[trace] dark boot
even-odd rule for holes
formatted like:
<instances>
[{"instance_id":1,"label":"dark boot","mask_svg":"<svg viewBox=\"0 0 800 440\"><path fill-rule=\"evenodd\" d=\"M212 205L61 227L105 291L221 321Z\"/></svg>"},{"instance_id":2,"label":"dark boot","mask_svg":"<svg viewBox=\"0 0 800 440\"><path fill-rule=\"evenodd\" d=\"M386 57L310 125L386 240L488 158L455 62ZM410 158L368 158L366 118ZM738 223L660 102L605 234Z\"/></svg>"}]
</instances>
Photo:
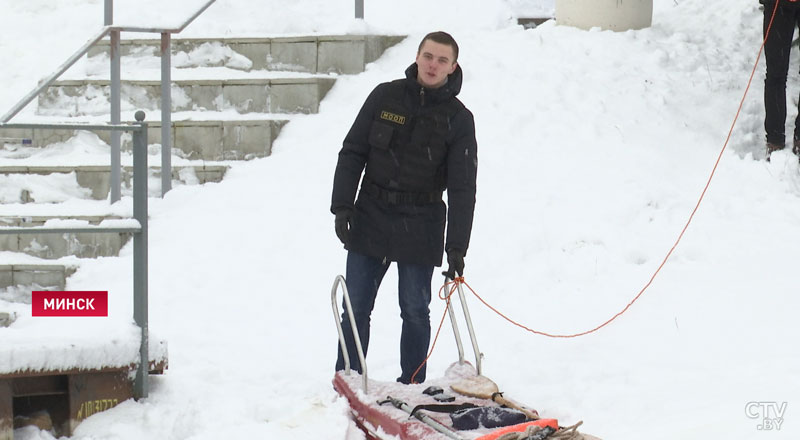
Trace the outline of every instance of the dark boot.
<instances>
[{"instance_id":1,"label":"dark boot","mask_svg":"<svg viewBox=\"0 0 800 440\"><path fill-rule=\"evenodd\" d=\"M770 157L773 152L781 150L784 148L784 145L769 143L771 142L767 142L766 145L766 161L770 162ZM800 146L800 141L796 140L795 145L794 149Z\"/></svg>"}]
</instances>

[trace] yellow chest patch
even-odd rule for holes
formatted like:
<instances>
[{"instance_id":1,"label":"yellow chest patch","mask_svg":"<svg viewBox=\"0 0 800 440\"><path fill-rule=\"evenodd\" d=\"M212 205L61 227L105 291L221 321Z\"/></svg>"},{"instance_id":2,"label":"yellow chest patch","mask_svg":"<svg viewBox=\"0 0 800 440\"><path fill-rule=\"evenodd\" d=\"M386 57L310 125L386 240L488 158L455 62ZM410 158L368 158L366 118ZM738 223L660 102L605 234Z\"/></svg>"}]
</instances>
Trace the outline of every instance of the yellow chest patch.
<instances>
[{"instance_id":1,"label":"yellow chest patch","mask_svg":"<svg viewBox=\"0 0 800 440\"><path fill-rule=\"evenodd\" d=\"M399 115L386 111L382 111L380 115L380 118L384 120L390 121L401 125L405 124L406 118L407 117Z\"/></svg>"}]
</instances>

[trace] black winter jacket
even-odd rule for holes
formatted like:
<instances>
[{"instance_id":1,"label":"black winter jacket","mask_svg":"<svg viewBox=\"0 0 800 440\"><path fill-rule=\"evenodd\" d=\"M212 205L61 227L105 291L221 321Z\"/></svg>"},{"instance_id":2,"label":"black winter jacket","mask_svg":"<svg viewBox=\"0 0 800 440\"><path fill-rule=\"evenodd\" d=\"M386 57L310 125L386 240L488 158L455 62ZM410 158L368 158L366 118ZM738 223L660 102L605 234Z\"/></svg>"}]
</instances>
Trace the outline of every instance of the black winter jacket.
<instances>
[{"instance_id":1,"label":"black winter jacket","mask_svg":"<svg viewBox=\"0 0 800 440\"><path fill-rule=\"evenodd\" d=\"M444 85L436 89L423 88L417 81L417 66L415 62L406 71L406 78L378 85L367 98L343 143L334 177L331 211L352 210L353 214L347 249L374 257L407 263L441 265L443 250L457 249L466 253L470 238L475 203L477 154L473 115L456 97L462 85L462 72L459 65ZM440 198L446 188L449 209ZM443 239L447 219L447 243ZM361 189L354 204L362 174Z\"/></svg>"},{"instance_id":2,"label":"black winter jacket","mask_svg":"<svg viewBox=\"0 0 800 440\"><path fill-rule=\"evenodd\" d=\"M786 8L800 8L800 1L796 0L780 0L780 6ZM773 10L768 8L774 8L775 2L777 0L759 0L759 3L765 5L765 10L771 13Z\"/></svg>"}]
</instances>

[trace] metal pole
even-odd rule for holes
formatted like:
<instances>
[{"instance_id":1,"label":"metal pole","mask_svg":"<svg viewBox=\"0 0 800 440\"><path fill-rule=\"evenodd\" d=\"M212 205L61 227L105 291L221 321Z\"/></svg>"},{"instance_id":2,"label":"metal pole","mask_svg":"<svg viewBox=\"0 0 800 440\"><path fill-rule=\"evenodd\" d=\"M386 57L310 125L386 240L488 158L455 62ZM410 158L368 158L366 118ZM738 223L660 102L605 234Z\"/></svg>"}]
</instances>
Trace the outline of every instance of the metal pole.
<instances>
[{"instance_id":1,"label":"metal pole","mask_svg":"<svg viewBox=\"0 0 800 440\"><path fill-rule=\"evenodd\" d=\"M161 142L162 146L161 153L161 190L162 198L171 188L171 151L172 147L171 128L171 34L167 32L161 33Z\"/></svg>"},{"instance_id":2,"label":"metal pole","mask_svg":"<svg viewBox=\"0 0 800 440\"><path fill-rule=\"evenodd\" d=\"M462 286L462 283L458 283L457 288L468 331L471 341L476 360L476 368L478 375L482 375L482 355L479 349L475 335L470 314L467 305Z\"/></svg>"},{"instance_id":3,"label":"metal pole","mask_svg":"<svg viewBox=\"0 0 800 440\"><path fill-rule=\"evenodd\" d=\"M133 264L134 276L134 321L141 329L140 352L140 360L134 385L134 397L138 399L148 397L149 354L148 303L148 252L147 248L148 238L147 171L147 125L144 121L145 115L144 111L137 111L135 117L141 128L133 133L133 178L134 218L140 223L141 231L134 235L134 260Z\"/></svg>"},{"instance_id":4,"label":"metal pole","mask_svg":"<svg viewBox=\"0 0 800 440\"><path fill-rule=\"evenodd\" d=\"M113 0L105 0L104 11L104 24L105 26L109 26L113 24Z\"/></svg>"},{"instance_id":5,"label":"metal pole","mask_svg":"<svg viewBox=\"0 0 800 440\"><path fill-rule=\"evenodd\" d=\"M116 30L112 30L110 34L110 58L111 62L110 71L110 97L111 115L110 113L111 124L116 125L121 122L121 97L120 50L120 31ZM113 203L121 199L121 132L116 130L111 132L111 146L110 193L110 202Z\"/></svg>"},{"instance_id":6,"label":"metal pole","mask_svg":"<svg viewBox=\"0 0 800 440\"><path fill-rule=\"evenodd\" d=\"M363 19L364 17L364 0L355 0L355 18L358 19Z\"/></svg>"},{"instance_id":7,"label":"metal pole","mask_svg":"<svg viewBox=\"0 0 800 440\"><path fill-rule=\"evenodd\" d=\"M452 325L457 347L459 360L458 358L459 364L464 364L464 350L454 310L452 299L448 299L447 304L447 308L449 315L450 320ZM445 286L446 286L448 278L445 276Z\"/></svg>"},{"instance_id":8,"label":"metal pole","mask_svg":"<svg viewBox=\"0 0 800 440\"><path fill-rule=\"evenodd\" d=\"M386 400L376 402L380 405L386 403L390 403L395 407L409 414L409 418L412 416L416 418L422 422L445 436L455 440L464 440L461 436L437 420L420 411L415 411L405 402L397 398L391 396L387 396Z\"/></svg>"}]
</instances>

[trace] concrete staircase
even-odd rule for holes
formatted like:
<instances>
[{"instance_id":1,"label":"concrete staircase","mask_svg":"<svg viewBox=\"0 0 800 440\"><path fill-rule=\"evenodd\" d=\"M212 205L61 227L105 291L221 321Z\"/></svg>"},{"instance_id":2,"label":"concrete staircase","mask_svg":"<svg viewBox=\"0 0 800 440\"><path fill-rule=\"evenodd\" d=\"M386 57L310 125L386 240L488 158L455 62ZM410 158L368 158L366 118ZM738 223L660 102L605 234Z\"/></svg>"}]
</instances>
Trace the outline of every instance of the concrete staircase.
<instances>
[{"instance_id":1,"label":"concrete staircase","mask_svg":"<svg viewBox=\"0 0 800 440\"><path fill-rule=\"evenodd\" d=\"M316 113L320 102L335 82L335 75L361 73L367 64L375 60L389 47L403 40L402 36L328 36L276 38L218 39L177 39L173 41L172 139L174 147L188 158L216 161L246 159L268 156L281 127L294 115ZM89 117L104 113L108 110L109 79L92 78L58 81L39 97L39 114L55 116ZM153 111L160 108L160 88L158 81L149 79L126 79L123 74L123 113L141 109ZM121 43L122 58L155 58L160 40L126 40ZM30 137L36 146L44 146L70 138L75 133L47 131L34 137L29 134L0 132L0 137ZM180 79L178 73L203 68L223 68L229 70L227 77ZM149 141L160 144L161 130L157 121L150 121ZM89 52L89 57L107 59L108 45L106 41ZM149 77L158 78L154 71Z\"/></svg>"},{"instance_id":2,"label":"concrete staircase","mask_svg":"<svg viewBox=\"0 0 800 440\"><path fill-rule=\"evenodd\" d=\"M172 105L173 185L220 182L232 161L269 156L282 127L294 118L317 112L321 101L334 84L337 75L359 73L389 47L402 41L403 37L393 36L356 35L273 38L174 39L172 43ZM0 180L24 179L18 196L0 193L0 226L40 226L50 220L77 219L93 224L119 217L108 214L63 213L63 209L54 209L59 215L25 215L32 204L50 203L55 208L67 198L85 199L85 203L108 204L110 166L91 163L75 165L36 164L35 153L62 145L78 134L72 130L18 130L0 129ZM64 288L68 276L76 270L75 259L117 255L130 238L129 234L68 233L0 235L0 290L11 288ZM161 143L160 109L160 88L156 66L160 40L122 40L123 70L122 105L123 117L143 108L148 114L150 146ZM51 121L108 121L109 81L101 75L59 80L39 96L37 113ZM89 51L86 65L108 66L108 45L105 41ZM68 196L52 199L41 186L62 189ZM123 185L130 188L131 168L123 166ZM159 182L160 167L150 167L151 182ZM123 135L123 152L130 152L131 139ZM104 142L109 143L109 133L95 133ZM7 146L17 143L25 147L17 151ZM160 163L156 156L151 156L150 165ZM130 65L143 67L128 72Z\"/></svg>"}]
</instances>

